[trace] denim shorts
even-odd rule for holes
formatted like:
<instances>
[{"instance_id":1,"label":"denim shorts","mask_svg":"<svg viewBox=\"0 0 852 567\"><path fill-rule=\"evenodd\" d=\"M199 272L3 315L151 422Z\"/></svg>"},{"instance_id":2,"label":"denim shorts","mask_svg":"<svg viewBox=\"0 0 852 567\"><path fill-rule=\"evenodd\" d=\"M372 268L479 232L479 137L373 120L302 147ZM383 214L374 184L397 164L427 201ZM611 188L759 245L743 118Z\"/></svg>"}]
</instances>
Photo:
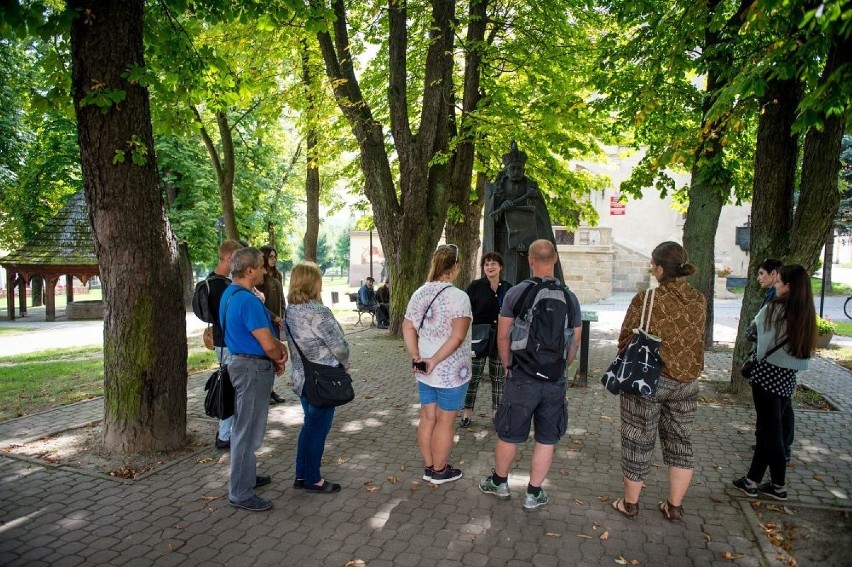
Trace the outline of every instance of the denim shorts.
<instances>
[{"instance_id":1,"label":"denim shorts","mask_svg":"<svg viewBox=\"0 0 852 567\"><path fill-rule=\"evenodd\" d=\"M462 385L454 388L441 388L430 386L418 381L418 387L421 406L422 405L437 403L440 410L447 411L457 411L462 409L467 391L468 387L468 382Z\"/></svg>"},{"instance_id":2,"label":"denim shorts","mask_svg":"<svg viewBox=\"0 0 852 567\"><path fill-rule=\"evenodd\" d=\"M566 400L566 381L553 382L519 375L512 375L507 379L502 399L494 417L494 423L498 438L502 441L510 443L524 443L529 435L531 425L534 425L534 437L536 442L546 445L555 445L566 432L568 419Z\"/></svg>"}]
</instances>

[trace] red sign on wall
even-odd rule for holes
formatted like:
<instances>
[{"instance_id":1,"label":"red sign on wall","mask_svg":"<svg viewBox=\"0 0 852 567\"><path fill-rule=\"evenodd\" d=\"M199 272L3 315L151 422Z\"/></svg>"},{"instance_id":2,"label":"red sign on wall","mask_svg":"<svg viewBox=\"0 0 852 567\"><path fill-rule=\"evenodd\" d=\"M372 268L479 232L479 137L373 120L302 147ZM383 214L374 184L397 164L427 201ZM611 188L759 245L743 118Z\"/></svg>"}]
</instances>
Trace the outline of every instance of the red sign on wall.
<instances>
[{"instance_id":1,"label":"red sign on wall","mask_svg":"<svg viewBox=\"0 0 852 567\"><path fill-rule=\"evenodd\" d=\"M619 201L619 196L610 196L610 215L625 215L626 211L626 204Z\"/></svg>"}]
</instances>

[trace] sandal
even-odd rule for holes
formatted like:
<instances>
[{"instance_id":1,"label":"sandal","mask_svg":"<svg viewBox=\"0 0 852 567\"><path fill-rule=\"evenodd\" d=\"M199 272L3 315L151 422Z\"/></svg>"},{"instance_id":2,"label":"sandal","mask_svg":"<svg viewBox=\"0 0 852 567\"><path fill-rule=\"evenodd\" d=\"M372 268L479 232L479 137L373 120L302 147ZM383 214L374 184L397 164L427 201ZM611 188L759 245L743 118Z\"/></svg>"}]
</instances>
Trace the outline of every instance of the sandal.
<instances>
[{"instance_id":1,"label":"sandal","mask_svg":"<svg viewBox=\"0 0 852 567\"><path fill-rule=\"evenodd\" d=\"M612 507L618 512L625 517L632 520L638 516L639 510L638 502L634 503L629 503L624 500L624 498L619 498L612 502Z\"/></svg>"},{"instance_id":2,"label":"sandal","mask_svg":"<svg viewBox=\"0 0 852 567\"><path fill-rule=\"evenodd\" d=\"M683 505L677 506L671 504L667 499L667 501L659 503L659 508L668 521L672 521L670 522L682 521L683 511Z\"/></svg>"}]
</instances>

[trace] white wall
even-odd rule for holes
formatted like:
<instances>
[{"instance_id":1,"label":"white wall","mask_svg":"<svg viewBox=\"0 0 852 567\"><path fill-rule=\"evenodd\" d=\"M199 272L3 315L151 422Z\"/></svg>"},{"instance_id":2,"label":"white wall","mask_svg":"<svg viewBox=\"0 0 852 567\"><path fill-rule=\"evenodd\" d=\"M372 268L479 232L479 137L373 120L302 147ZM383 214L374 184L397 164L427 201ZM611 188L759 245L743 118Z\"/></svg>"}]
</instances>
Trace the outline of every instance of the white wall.
<instances>
[{"instance_id":1,"label":"white wall","mask_svg":"<svg viewBox=\"0 0 852 567\"><path fill-rule=\"evenodd\" d=\"M627 179L641 157L639 153L629 154L619 148L607 147L607 161L603 163L589 162L579 162L577 166L597 174L607 175L611 180L606 190L593 192L590 197L599 215L599 225L612 228L613 241L648 256L656 245L667 240L682 242L684 215L675 209L671 196L662 199L654 188L647 188L641 199L628 199L624 205L624 215L611 214L611 197L617 197L621 194L617 189L623 180ZM749 256L735 244L735 227L745 225L750 213L750 203L739 207L730 205L723 207L715 240L716 264L731 267L735 276L746 276ZM669 173L680 187L689 183L689 173Z\"/></svg>"}]
</instances>

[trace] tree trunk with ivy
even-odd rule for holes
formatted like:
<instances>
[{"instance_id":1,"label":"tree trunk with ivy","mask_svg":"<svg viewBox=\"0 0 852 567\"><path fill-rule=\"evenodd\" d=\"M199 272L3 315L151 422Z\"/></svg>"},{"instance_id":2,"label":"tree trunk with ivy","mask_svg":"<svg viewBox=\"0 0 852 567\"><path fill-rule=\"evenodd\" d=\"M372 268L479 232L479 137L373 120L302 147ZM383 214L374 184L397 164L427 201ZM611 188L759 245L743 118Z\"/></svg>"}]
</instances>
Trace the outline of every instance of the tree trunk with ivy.
<instances>
[{"instance_id":1,"label":"tree trunk with ivy","mask_svg":"<svg viewBox=\"0 0 852 567\"><path fill-rule=\"evenodd\" d=\"M104 285L104 443L107 449L123 453L174 449L186 443L187 346L178 247L165 215L162 197L158 187L147 89L123 77L128 69L143 68L143 0L72 0L67 5L76 15L71 28L73 99L76 113L85 192L93 229L94 243Z\"/></svg>"}]
</instances>

